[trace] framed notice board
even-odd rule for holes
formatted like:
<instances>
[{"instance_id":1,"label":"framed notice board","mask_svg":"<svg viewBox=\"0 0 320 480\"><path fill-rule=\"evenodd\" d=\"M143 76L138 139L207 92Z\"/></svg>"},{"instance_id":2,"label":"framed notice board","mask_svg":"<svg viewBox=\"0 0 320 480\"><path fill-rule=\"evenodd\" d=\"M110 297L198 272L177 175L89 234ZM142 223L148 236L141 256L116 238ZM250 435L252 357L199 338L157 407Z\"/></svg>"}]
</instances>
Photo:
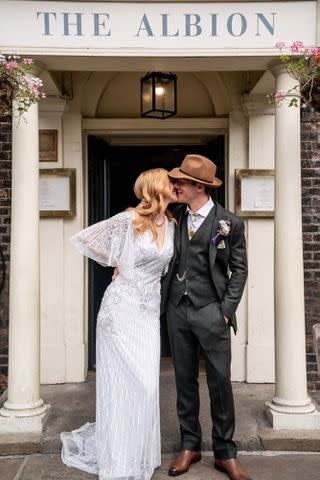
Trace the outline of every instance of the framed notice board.
<instances>
[{"instance_id":1,"label":"framed notice board","mask_svg":"<svg viewBox=\"0 0 320 480\"><path fill-rule=\"evenodd\" d=\"M236 214L242 217L274 217L274 170L256 169L235 169L235 206Z\"/></svg>"},{"instance_id":2,"label":"framed notice board","mask_svg":"<svg viewBox=\"0 0 320 480\"><path fill-rule=\"evenodd\" d=\"M40 208L40 217L52 217L54 218L63 217L67 218L76 216L76 169L66 169L60 168L58 169L40 169L39 176L39 186Z\"/></svg>"}]
</instances>

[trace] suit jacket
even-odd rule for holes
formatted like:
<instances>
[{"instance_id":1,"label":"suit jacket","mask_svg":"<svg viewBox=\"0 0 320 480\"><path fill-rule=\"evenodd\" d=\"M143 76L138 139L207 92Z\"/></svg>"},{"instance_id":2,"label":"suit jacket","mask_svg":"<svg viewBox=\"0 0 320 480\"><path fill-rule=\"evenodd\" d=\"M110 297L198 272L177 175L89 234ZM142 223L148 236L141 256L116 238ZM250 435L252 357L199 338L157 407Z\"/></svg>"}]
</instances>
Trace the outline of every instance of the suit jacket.
<instances>
[{"instance_id":1,"label":"suit jacket","mask_svg":"<svg viewBox=\"0 0 320 480\"><path fill-rule=\"evenodd\" d=\"M219 248L210 241L208 245L208 255L212 280L214 284L220 301L223 314L229 318L235 331L237 330L237 325L235 312L241 299L247 276L247 266L246 243L244 233L244 224L242 220L231 212L224 209L219 203L215 202L215 214L212 221L211 238L215 236L219 227L219 220L228 218L231 222L231 230L228 236L223 237L225 248ZM170 284L176 269L180 253L180 224L187 207L182 204L177 206L173 213L177 223L175 229L174 253L169 266L168 271L162 282L161 313L165 312L168 299Z\"/></svg>"}]
</instances>

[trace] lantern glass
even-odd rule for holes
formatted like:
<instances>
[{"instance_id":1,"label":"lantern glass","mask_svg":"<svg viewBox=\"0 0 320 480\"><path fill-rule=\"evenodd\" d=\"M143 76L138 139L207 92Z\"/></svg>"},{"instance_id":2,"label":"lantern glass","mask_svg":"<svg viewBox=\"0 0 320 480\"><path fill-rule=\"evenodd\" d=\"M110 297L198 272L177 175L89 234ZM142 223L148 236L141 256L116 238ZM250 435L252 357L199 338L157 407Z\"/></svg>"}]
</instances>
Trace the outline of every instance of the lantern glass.
<instances>
[{"instance_id":1,"label":"lantern glass","mask_svg":"<svg viewBox=\"0 0 320 480\"><path fill-rule=\"evenodd\" d=\"M153 100L152 93L152 79L151 77L145 80L145 82L141 83L141 101L145 112L146 111L151 111L152 109L152 98Z\"/></svg>"},{"instance_id":2,"label":"lantern glass","mask_svg":"<svg viewBox=\"0 0 320 480\"><path fill-rule=\"evenodd\" d=\"M152 72L141 79L141 116L146 117L159 118L164 119L176 114L176 75L157 72Z\"/></svg>"}]
</instances>

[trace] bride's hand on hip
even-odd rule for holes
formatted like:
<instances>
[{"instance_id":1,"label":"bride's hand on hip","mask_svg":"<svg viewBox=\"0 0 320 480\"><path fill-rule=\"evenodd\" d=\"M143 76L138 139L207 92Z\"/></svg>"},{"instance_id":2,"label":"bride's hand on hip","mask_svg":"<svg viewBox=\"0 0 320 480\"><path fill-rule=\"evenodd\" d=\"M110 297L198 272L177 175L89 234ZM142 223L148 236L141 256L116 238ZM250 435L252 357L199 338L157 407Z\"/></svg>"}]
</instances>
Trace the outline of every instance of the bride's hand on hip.
<instances>
[{"instance_id":1,"label":"bride's hand on hip","mask_svg":"<svg viewBox=\"0 0 320 480\"><path fill-rule=\"evenodd\" d=\"M116 279L119 274L119 270L118 267L115 267L112 277L112 282Z\"/></svg>"}]
</instances>

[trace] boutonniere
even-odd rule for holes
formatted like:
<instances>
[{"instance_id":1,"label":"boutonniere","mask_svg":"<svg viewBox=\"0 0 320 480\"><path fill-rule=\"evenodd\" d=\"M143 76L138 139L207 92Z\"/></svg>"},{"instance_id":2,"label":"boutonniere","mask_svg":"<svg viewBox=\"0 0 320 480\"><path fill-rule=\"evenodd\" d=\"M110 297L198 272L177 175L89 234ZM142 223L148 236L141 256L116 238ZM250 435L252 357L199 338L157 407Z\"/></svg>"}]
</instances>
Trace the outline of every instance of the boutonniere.
<instances>
[{"instance_id":1,"label":"boutonniere","mask_svg":"<svg viewBox=\"0 0 320 480\"><path fill-rule=\"evenodd\" d=\"M219 227L218 227L216 235L211 239L212 243L218 247L216 248L225 248L225 243L224 238L228 237L230 235L231 229L231 220L229 219L222 219L220 220L219 221Z\"/></svg>"}]
</instances>

